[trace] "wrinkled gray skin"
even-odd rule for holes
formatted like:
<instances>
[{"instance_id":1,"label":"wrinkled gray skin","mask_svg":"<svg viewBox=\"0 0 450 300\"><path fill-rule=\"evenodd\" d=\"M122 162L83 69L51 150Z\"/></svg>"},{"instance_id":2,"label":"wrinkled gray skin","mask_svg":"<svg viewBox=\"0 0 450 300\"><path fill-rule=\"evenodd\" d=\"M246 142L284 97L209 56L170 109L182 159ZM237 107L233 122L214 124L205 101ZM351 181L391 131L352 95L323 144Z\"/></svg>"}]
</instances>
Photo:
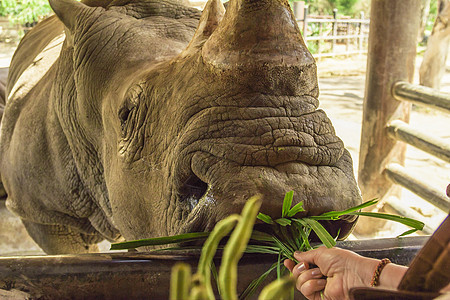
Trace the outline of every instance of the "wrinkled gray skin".
<instances>
[{"instance_id":1,"label":"wrinkled gray skin","mask_svg":"<svg viewBox=\"0 0 450 300\"><path fill-rule=\"evenodd\" d=\"M96 243L106 238L111 241L135 239L211 229L217 221L231 213L238 212L249 197L260 192L264 197L262 212L276 216L280 215L283 196L288 191L295 190L294 203L304 200L305 214L314 215L359 204L362 200L353 175L351 159L324 112L318 109L318 92L315 61L305 47L287 0L231 0L226 13L220 1L210 0L199 23L201 13L194 9L163 0L117 0L104 7L90 7L73 0L50 0L51 5L65 27L65 41L60 22L54 16L38 25L22 42L13 59L7 90L9 97L2 125L1 142L1 174L8 196L7 207L21 217L31 237L48 253L65 253L97 251ZM349 232L355 219L330 226L330 231L342 227L341 238Z\"/></svg>"},{"instance_id":2,"label":"wrinkled gray skin","mask_svg":"<svg viewBox=\"0 0 450 300\"><path fill-rule=\"evenodd\" d=\"M1 117L3 114L4 108L6 101L6 85L8 70L8 68L0 68L0 120L1 122Z\"/></svg>"}]
</instances>

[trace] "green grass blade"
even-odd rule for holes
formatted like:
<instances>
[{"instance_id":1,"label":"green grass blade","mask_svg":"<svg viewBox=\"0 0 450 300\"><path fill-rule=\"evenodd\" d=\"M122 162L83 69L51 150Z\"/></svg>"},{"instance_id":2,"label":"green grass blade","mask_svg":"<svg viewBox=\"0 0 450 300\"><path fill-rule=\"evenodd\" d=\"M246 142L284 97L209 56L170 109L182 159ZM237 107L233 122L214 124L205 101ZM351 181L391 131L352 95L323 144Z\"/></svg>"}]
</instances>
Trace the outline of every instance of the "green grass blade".
<instances>
[{"instance_id":1,"label":"green grass blade","mask_svg":"<svg viewBox=\"0 0 450 300\"><path fill-rule=\"evenodd\" d=\"M219 293L220 296L220 290L218 289L219 283L218 278L218 274L217 269L214 262L212 261L211 265L210 265L212 276L213 274L213 278L216 285L216 289Z\"/></svg>"},{"instance_id":2,"label":"green grass blade","mask_svg":"<svg viewBox=\"0 0 450 300\"><path fill-rule=\"evenodd\" d=\"M202 246L183 246L179 247L170 247L158 249L153 249L149 251L151 252L159 252L170 251L187 250L201 250L202 248Z\"/></svg>"},{"instance_id":3,"label":"green grass blade","mask_svg":"<svg viewBox=\"0 0 450 300\"><path fill-rule=\"evenodd\" d=\"M292 225L291 224L291 220L286 218L278 218L280 219L276 219L275 222L282 226Z\"/></svg>"},{"instance_id":4,"label":"green grass blade","mask_svg":"<svg viewBox=\"0 0 450 300\"><path fill-rule=\"evenodd\" d=\"M347 214L351 215L365 216L377 218L384 219L397 222L408 226L418 230L422 230L425 224L423 222L409 218L401 216L388 214L384 213L366 212L355 212Z\"/></svg>"},{"instance_id":5,"label":"green grass blade","mask_svg":"<svg viewBox=\"0 0 450 300\"><path fill-rule=\"evenodd\" d=\"M282 236L283 240L281 241L288 245L293 249L298 249L298 248L291 234L290 235L291 231L290 229L289 231L287 226L285 227L282 226L280 229ZM291 228L291 226L288 227Z\"/></svg>"},{"instance_id":6,"label":"green grass blade","mask_svg":"<svg viewBox=\"0 0 450 300\"><path fill-rule=\"evenodd\" d=\"M273 246L255 245L247 245L246 250L245 248L245 253L249 253L268 254L278 254L279 252L279 247Z\"/></svg>"},{"instance_id":7,"label":"green grass blade","mask_svg":"<svg viewBox=\"0 0 450 300\"><path fill-rule=\"evenodd\" d=\"M412 229L408 230L397 236L397 238L405 236L416 232L418 230L416 229Z\"/></svg>"},{"instance_id":8,"label":"green grass blade","mask_svg":"<svg viewBox=\"0 0 450 300\"><path fill-rule=\"evenodd\" d=\"M286 193L283 201L282 210L282 216L283 218L288 215L288 213L291 207L293 199L293 191L290 191Z\"/></svg>"},{"instance_id":9,"label":"green grass blade","mask_svg":"<svg viewBox=\"0 0 450 300\"><path fill-rule=\"evenodd\" d=\"M296 214L300 212L305 211L303 207L303 201L300 202L295 205L295 206L290 209L287 215L288 217L292 217L296 215Z\"/></svg>"},{"instance_id":10,"label":"green grass blade","mask_svg":"<svg viewBox=\"0 0 450 300\"><path fill-rule=\"evenodd\" d=\"M251 237L252 240L266 242L273 242L272 235L271 235L267 233L255 230L253 230Z\"/></svg>"},{"instance_id":11,"label":"green grass blade","mask_svg":"<svg viewBox=\"0 0 450 300\"><path fill-rule=\"evenodd\" d=\"M340 211L332 211L324 213L316 217L326 217L337 218L343 215L352 213L367 207L374 205L379 201L375 199L372 199L357 206L350 208L346 210Z\"/></svg>"},{"instance_id":12,"label":"green grass blade","mask_svg":"<svg viewBox=\"0 0 450 300\"><path fill-rule=\"evenodd\" d=\"M172 236L137 240L118 243L111 244L110 250L114 250L131 249L144 246L166 245L167 244L186 242L202 240L206 239L209 236L210 232L194 232L192 233L188 233Z\"/></svg>"},{"instance_id":13,"label":"green grass blade","mask_svg":"<svg viewBox=\"0 0 450 300\"><path fill-rule=\"evenodd\" d=\"M308 251L312 249L312 248L309 242L309 234L307 234L303 229L302 231L301 229L300 234L302 238L302 242L303 241L301 246L299 250L300 251Z\"/></svg>"},{"instance_id":14,"label":"green grass blade","mask_svg":"<svg viewBox=\"0 0 450 300\"><path fill-rule=\"evenodd\" d=\"M272 224L274 223L271 217L265 214L261 213L260 212L257 216L258 219L268 224Z\"/></svg>"},{"instance_id":15,"label":"green grass blade","mask_svg":"<svg viewBox=\"0 0 450 300\"><path fill-rule=\"evenodd\" d=\"M293 254L295 250L290 248L290 247L282 242L277 238L274 235L273 239L277 247L282 251L284 256L292 260L294 260Z\"/></svg>"},{"instance_id":16,"label":"green grass blade","mask_svg":"<svg viewBox=\"0 0 450 300\"><path fill-rule=\"evenodd\" d=\"M274 263L267 271L257 278L251 282L241 295L239 297L240 300L246 300L251 298L257 289L265 279L269 276L272 271L276 269L278 263Z\"/></svg>"},{"instance_id":17,"label":"green grass blade","mask_svg":"<svg viewBox=\"0 0 450 300\"><path fill-rule=\"evenodd\" d=\"M282 251L280 250L278 254L277 265L277 278L278 280L281 279L281 259Z\"/></svg>"},{"instance_id":18,"label":"green grass blade","mask_svg":"<svg viewBox=\"0 0 450 300\"><path fill-rule=\"evenodd\" d=\"M333 238L323 226L317 221L313 219L307 218L303 218L303 219L311 228L317 235L322 242L327 248L331 248L335 246L336 242Z\"/></svg>"}]
</instances>

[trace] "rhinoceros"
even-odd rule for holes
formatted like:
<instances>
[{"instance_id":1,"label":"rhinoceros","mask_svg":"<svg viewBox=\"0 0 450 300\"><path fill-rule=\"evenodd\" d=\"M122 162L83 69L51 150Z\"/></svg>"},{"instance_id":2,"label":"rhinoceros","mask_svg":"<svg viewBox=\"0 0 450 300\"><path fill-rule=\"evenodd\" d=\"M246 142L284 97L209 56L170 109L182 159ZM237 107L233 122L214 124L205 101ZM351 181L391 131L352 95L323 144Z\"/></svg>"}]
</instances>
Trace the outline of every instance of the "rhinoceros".
<instances>
[{"instance_id":1,"label":"rhinoceros","mask_svg":"<svg viewBox=\"0 0 450 300\"><path fill-rule=\"evenodd\" d=\"M47 254L97 252L97 243L103 240L118 241L211 230L215 223L229 214L239 212L248 198L256 194L263 195L262 212L276 217L281 214L282 198L287 191L294 191L294 204L303 200L305 210L299 216L320 214L327 211L344 209L361 203L361 196L354 177L351 157L336 134L329 118L318 106L318 86L315 61L305 45L287 0L230 0L226 10L220 0L209 0L203 12L168 0L123 0L79 2L72 0L49 0L56 15L43 21L23 38L12 60L7 90L8 98L3 118L0 145L0 166L2 181L7 193L7 207L21 218L29 234ZM326 225L331 233L345 238L356 222L353 218Z\"/></svg>"}]
</instances>

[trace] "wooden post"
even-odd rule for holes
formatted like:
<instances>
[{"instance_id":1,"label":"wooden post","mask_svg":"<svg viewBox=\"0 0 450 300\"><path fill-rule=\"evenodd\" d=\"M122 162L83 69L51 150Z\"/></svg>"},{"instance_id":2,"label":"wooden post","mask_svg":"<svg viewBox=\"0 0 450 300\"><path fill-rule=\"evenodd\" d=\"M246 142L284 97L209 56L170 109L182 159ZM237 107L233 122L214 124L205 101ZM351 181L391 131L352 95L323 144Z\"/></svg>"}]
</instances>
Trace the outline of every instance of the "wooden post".
<instances>
[{"instance_id":1,"label":"wooden post","mask_svg":"<svg viewBox=\"0 0 450 300\"><path fill-rule=\"evenodd\" d=\"M350 38L347 38L346 41L346 47L347 57L351 56L348 53L350 49ZM350 35L350 30L351 32L350 27L351 29L350 23L347 23L346 30L346 34L347 36Z\"/></svg>"},{"instance_id":2,"label":"wooden post","mask_svg":"<svg viewBox=\"0 0 450 300\"><path fill-rule=\"evenodd\" d=\"M358 47L358 51L361 52L363 47L363 23L362 23L364 19L364 13L362 10L360 13L360 18L361 22L359 24L359 30Z\"/></svg>"},{"instance_id":3,"label":"wooden post","mask_svg":"<svg viewBox=\"0 0 450 300\"><path fill-rule=\"evenodd\" d=\"M321 39L318 39L317 41L318 49L317 47L318 58L320 61L322 49L321 48ZM319 37L323 36L322 35L322 29L323 23L320 23L318 24L319 28Z\"/></svg>"},{"instance_id":4,"label":"wooden post","mask_svg":"<svg viewBox=\"0 0 450 300\"><path fill-rule=\"evenodd\" d=\"M331 51L334 56L335 51L336 39L335 37L337 36L337 13L338 9L334 8L336 9L333 9L333 17L332 34L333 34L332 47Z\"/></svg>"},{"instance_id":5,"label":"wooden post","mask_svg":"<svg viewBox=\"0 0 450 300\"><path fill-rule=\"evenodd\" d=\"M305 2L303 1L294 1L293 4L293 9L294 15L297 21L303 21L304 17L304 10Z\"/></svg>"},{"instance_id":6,"label":"wooden post","mask_svg":"<svg viewBox=\"0 0 450 300\"><path fill-rule=\"evenodd\" d=\"M420 8L421 0L373 0L371 4L371 17L369 37L369 47L364 104L359 163L358 181L364 200L376 198L381 200L385 197L392 196L400 197L400 188L394 185L382 174L386 166L390 161L404 165L406 145L389 137L387 131L387 124L397 118L409 124L410 103L397 101L392 96L392 87L395 82L400 80L411 82L414 74L414 65L416 54L416 45L420 19ZM360 232L373 231L373 227L360 225Z\"/></svg>"},{"instance_id":7,"label":"wooden post","mask_svg":"<svg viewBox=\"0 0 450 300\"><path fill-rule=\"evenodd\" d=\"M308 5L305 5L304 8L303 25L303 33L302 31L304 41L307 46L307 23L308 9Z\"/></svg>"}]
</instances>

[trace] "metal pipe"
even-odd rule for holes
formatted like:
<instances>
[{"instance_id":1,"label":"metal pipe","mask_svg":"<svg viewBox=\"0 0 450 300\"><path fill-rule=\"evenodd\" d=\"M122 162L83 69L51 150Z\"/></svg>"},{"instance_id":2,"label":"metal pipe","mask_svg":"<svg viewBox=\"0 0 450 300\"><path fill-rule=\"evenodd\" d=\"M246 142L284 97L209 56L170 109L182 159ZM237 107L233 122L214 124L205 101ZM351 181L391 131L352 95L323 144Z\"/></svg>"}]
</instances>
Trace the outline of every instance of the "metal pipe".
<instances>
[{"instance_id":1,"label":"metal pipe","mask_svg":"<svg viewBox=\"0 0 450 300\"><path fill-rule=\"evenodd\" d=\"M411 84L403 81L399 81L394 84L392 90L393 97L398 100L411 102L418 105L428 107L450 113L450 94L441 92L431 88L423 86Z\"/></svg>"},{"instance_id":2,"label":"metal pipe","mask_svg":"<svg viewBox=\"0 0 450 300\"><path fill-rule=\"evenodd\" d=\"M413 128L406 123L399 120L397 120L390 122L387 127L388 134L394 139L402 141L439 158L447 162L450 162L450 143L446 142L445 140L428 135L418 130Z\"/></svg>"},{"instance_id":3,"label":"metal pipe","mask_svg":"<svg viewBox=\"0 0 450 300\"><path fill-rule=\"evenodd\" d=\"M443 211L447 213L450 211L450 200L444 193L425 184L421 181L407 173L404 167L398 164L394 163L389 163L386 167L384 171L385 176L392 182L400 185L421 197Z\"/></svg>"}]
</instances>

